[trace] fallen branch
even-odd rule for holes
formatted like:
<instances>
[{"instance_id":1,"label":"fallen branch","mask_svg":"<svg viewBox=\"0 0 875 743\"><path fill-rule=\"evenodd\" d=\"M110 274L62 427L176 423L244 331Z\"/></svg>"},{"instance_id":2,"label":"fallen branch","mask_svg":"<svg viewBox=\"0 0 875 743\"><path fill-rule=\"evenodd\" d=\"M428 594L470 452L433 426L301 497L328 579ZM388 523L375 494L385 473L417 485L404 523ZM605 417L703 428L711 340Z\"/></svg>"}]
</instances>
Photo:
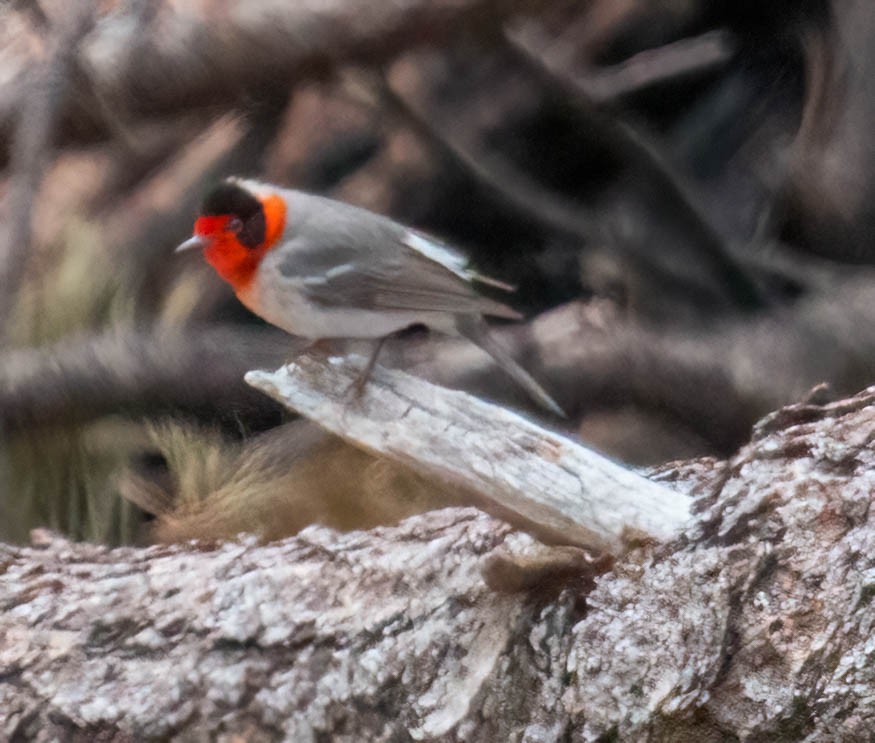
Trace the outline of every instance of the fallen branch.
<instances>
[{"instance_id":1,"label":"fallen branch","mask_svg":"<svg viewBox=\"0 0 875 743\"><path fill-rule=\"evenodd\" d=\"M566 544L621 554L632 539L670 540L689 520L689 497L651 482L560 435L544 429L510 411L459 392L441 388L401 372L377 368L359 397L353 400L347 392L363 369L363 359L352 357L341 359L308 354L274 373L249 372L246 381L356 446L408 466L423 475L448 482L471 494L472 502L551 543Z\"/></svg>"}]
</instances>

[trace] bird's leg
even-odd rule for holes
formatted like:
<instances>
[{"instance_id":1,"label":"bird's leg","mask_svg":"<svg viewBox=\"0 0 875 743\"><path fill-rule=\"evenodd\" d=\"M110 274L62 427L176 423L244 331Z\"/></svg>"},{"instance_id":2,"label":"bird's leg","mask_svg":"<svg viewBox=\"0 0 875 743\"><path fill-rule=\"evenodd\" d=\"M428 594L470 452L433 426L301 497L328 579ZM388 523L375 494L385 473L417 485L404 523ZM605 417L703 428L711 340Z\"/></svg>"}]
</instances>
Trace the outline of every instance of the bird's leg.
<instances>
[{"instance_id":1,"label":"bird's leg","mask_svg":"<svg viewBox=\"0 0 875 743\"><path fill-rule=\"evenodd\" d=\"M378 340L371 354L365 367L362 371L350 385L347 390L348 393L353 392L356 398L360 397L369 378L375 366L381 351L386 341L391 336L384 336Z\"/></svg>"}]
</instances>

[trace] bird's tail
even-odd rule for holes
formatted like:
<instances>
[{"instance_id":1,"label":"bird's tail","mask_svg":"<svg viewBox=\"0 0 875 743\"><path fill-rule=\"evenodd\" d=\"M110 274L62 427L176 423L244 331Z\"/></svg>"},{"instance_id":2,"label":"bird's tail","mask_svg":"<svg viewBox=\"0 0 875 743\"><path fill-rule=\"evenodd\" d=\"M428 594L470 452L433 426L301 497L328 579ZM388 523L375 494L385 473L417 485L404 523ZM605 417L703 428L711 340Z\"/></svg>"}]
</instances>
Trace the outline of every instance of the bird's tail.
<instances>
[{"instance_id":1,"label":"bird's tail","mask_svg":"<svg viewBox=\"0 0 875 743\"><path fill-rule=\"evenodd\" d=\"M531 399L544 409L562 418L568 418L562 409L531 375L522 367L492 335L484 319L478 315L456 315L456 328L460 334L489 354L498 364L505 371L524 389Z\"/></svg>"}]
</instances>

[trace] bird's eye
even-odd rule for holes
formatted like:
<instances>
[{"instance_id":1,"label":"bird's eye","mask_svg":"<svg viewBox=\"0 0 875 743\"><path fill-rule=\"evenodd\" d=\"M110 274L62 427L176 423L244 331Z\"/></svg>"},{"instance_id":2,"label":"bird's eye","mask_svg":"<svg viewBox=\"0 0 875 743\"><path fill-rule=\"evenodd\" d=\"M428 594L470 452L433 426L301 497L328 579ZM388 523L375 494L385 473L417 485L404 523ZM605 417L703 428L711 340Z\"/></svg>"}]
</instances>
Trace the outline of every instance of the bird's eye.
<instances>
[{"instance_id":1,"label":"bird's eye","mask_svg":"<svg viewBox=\"0 0 875 743\"><path fill-rule=\"evenodd\" d=\"M231 218L227 225L228 230L236 233L241 231L243 228L243 222L240 218L235 216Z\"/></svg>"}]
</instances>

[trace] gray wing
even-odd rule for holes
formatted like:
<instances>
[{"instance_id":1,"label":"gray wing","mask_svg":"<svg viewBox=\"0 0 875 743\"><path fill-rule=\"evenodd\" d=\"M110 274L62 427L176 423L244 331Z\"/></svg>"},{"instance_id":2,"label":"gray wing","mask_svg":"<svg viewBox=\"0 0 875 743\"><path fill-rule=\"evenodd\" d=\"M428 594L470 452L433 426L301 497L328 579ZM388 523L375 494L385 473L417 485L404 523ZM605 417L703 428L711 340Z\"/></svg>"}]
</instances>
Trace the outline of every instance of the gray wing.
<instances>
[{"instance_id":1,"label":"gray wing","mask_svg":"<svg viewBox=\"0 0 875 743\"><path fill-rule=\"evenodd\" d=\"M464 267L464 258L440 243L372 213L330 201L330 215L310 213L291 241L284 246L280 270L283 275L297 280L299 288L313 302L326 307L337 307L492 315L517 319L520 314L501 303L477 295L470 283L481 278ZM491 282L503 288L511 288L496 282Z\"/></svg>"}]
</instances>

